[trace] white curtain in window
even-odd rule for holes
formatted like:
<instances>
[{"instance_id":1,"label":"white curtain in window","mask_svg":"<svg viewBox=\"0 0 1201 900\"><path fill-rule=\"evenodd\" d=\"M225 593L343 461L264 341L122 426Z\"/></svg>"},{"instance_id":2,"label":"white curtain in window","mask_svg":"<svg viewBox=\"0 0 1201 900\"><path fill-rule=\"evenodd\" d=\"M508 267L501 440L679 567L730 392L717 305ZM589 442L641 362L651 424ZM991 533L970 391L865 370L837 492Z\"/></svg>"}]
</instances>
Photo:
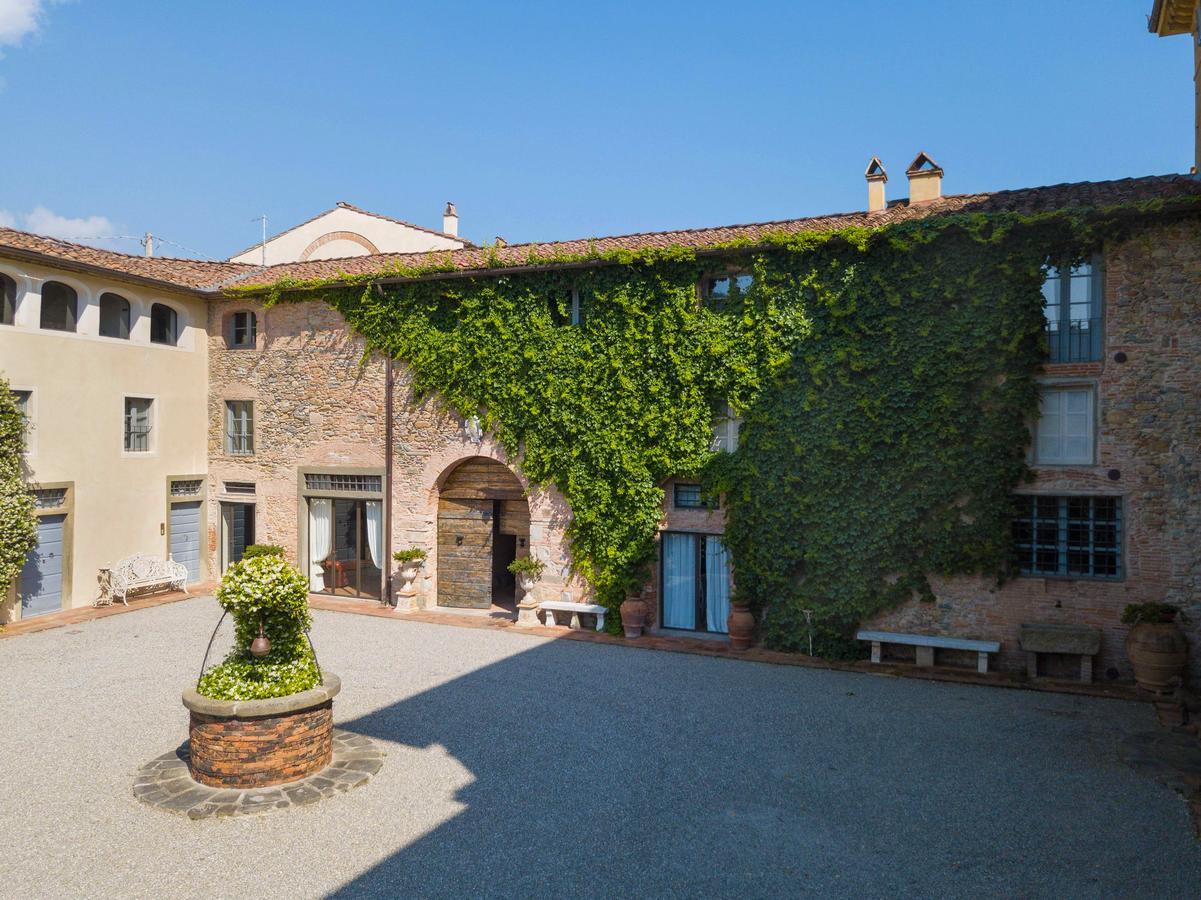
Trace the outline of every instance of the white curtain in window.
<instances>
[{"instance_id":1,"label":"white curtain in window","mask_svg":"<svg viewBox=\"0 0 1201 900\"><path fill-rule=\"evenodd\" d=\"M310 581L311 590L319 592L325 589L324 570L321 564L329 555L332 542L332 501L328 499L311 499L309 503Z\"/></svg>"},{"instance_id":2,"label":"white curtain in window","mask_svg":"<svg viewBox=\"0 0 1201 900\"><path fill-rule=\"evenodd\" d=\"M366 512L368 545L372 563L378 568L382 568L381 562L382 530L382 501L366 501L365 506Z\"/></svg>"},{"instance_id":3,"label":"white curtain in window","mask_svg":"<svg viewBox=\"0 0 1201 900\"><path fill-rule=\"evenodd\" d=\"M729 597L729 582L728 553L718 536L707 536L706 541L706 596L707 628L709 632L726 633L730 608Z\"/></svg>"},{"instance_id":4,"label":"white curtain in window","mask_svg":"<svg viewBox=\"0 0 1201 900\"><path fill-rule=\"evenodd\" d=\"M665 533L662 540L663 556L663 627L693 630L696 626L695 608L697 568L695 536L689 534Z\"/></svg>"}]
</instances>

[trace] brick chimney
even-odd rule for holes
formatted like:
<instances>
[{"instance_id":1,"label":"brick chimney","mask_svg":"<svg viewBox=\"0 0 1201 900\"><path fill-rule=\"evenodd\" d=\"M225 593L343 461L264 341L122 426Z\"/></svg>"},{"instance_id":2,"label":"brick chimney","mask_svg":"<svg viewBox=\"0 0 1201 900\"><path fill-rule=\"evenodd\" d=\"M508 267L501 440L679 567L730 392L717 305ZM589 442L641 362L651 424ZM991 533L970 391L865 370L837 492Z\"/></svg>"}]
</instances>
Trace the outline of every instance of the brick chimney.
<instances>
[{"instance_id":1,"label":"brick chimney","mask_svg":"<svg viewBox=\"0 0 1201 900\"><path fill-rule=\"evenodd\" d=\"M906 172L909 182L909 205L927 203L941 198L941 180L944 173L942 168L922 150L915 158Z\"/></svg>"},{"instance_id":2,"label":"brick chimney","mask_svg":"<svg viewBox=\"0 0 1201 900\"><path fill-rule=\"evenodd\" d=\"M865 176L868 184L868 212L875 212L884 210L887 205L885 195L885 185L888 180L887 173L878 157L873 156L865 172Z\"/></svg>"},{"instance_id":3,"label":"brick chimney","mask_svg":"<svg viewBox=\"0 0 1201 900\"><path fill-rule=\"evenodd\" d=\"M446 234L457 237L458 231L459 219L456 208L453 202L448 202L444 211L443 218L443 226L442 231Z\"/></svg>"}]
</instances>

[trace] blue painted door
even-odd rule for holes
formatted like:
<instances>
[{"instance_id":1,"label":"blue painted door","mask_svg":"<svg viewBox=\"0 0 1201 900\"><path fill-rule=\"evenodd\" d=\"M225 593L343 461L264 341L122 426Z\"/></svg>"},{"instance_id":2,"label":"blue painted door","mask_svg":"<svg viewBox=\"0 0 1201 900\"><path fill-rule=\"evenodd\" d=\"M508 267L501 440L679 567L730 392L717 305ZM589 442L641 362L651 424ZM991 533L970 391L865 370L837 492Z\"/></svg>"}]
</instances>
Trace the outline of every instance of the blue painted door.
<instances>
[{"instance_id":1,"label":"blue painted door","mask_svg":"<svg viewBox=\"0 0 1201 900\"><path fill-rule=\"evenodd\" d=\"M170 524L170 554L172 559L184 565L188 571L188 583L194 583L200 581L200 501L185 502L171 505Z\"/></svg>"},{"instance_id":2,"label":"blue painted door","mask_svg":"<svg viewBox=\"0 0 1201 900\"><path fill-rule=\"evenodd\" d=\"M62 608L63 552L63 542L65 515L39 516L37 528L37 544L28 556L20 576L19 593L23 618L57 611Z\"/></svg>"}]
</instances>

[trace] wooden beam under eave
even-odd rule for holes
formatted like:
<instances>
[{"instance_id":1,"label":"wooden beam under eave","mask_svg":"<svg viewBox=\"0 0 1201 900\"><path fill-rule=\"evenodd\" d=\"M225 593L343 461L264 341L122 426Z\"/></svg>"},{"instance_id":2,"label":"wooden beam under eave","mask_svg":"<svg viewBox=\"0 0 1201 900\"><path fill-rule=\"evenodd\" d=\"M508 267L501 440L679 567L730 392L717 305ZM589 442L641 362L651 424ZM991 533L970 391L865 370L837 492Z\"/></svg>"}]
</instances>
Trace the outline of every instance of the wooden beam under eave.
<instances>
[{"instance_id":1,"label":"wooden beam under eave","mask_svg":"<svg viewBox=\"0 0 1201 900\"><path fill-rule=\"evenodd\" d=\"M1155 0L1148 22L1148 30L1162 37L1192 32L1198 0Z\"/></svg>"}]
</instances>

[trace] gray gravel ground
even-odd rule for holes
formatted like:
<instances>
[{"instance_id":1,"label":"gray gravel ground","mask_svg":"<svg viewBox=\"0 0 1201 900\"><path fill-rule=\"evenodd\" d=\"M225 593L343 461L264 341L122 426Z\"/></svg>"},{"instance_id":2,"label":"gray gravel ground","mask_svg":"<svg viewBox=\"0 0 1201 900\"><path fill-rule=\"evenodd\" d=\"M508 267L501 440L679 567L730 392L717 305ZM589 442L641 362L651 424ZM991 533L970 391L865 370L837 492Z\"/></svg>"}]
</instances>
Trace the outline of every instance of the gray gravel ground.
<instances>
[{"instance_id":1,"label":"gray gravel ground","mask_svg":"<svg viewBox=\"0 0 1201 900\"><path fill-rule=\"evenodd\" d=\"M1114 745L1125 735L1158 727L1147 705L772 666L321 612L313 633L323 664L342 675L344 689L334 708L339 726L379 739L388 753L383 770L367 786L320 804L270 816L193 822L139 805L130 784L140 763L179 744L187 724L178 694L194 675L218 611L212 599L198 599L0 642L0 894L7 896L269 897L348 896L916 896L1195 897L1201 893L1201 853L1180 797L1118 761Z\"/></svg>"}]
</instances>

